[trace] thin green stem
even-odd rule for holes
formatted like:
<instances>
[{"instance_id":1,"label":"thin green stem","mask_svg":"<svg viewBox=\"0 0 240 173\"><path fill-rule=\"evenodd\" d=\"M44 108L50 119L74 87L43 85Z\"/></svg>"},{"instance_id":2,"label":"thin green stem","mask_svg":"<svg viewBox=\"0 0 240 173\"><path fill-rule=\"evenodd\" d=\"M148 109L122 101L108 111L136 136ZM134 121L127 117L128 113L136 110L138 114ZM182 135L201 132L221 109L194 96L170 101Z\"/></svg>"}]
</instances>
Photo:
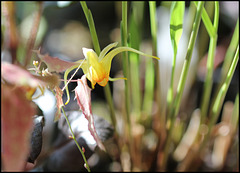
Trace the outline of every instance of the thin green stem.
<instances>
[{"instance_id":1,"label":"thin green stem","mask_svg":"<svg viewBox=\"0 0 240 173\"><path fill-rule=\"evenodd\" d=\"M159 61L155 60L153 60L153 67L152 67L155 73L154 72L155 77L155 81L153 79L152 84L153 86L155 82L154 90L153 88L155 98L152 98L156 100L157 109L155 115L152 115L158 117L160 122L160 127L158 133L157 131L158 139L157 146L155 150L155 154L152 156L155 158L157 158L159 152L162 152L162 150L164 143L166 135L166 123L165 108L161 103L161 85L160 76ZM157 28L156 9L156 1L149 1L150 22L152 41L152 55L157 55ZM155 166L157 163L157 159L154 159L152 163L151 162L151 167L155 167ZM146 79L148 80L148 78L146 75ZM149 90L151 93L150 89L149 87Z\"/></svg>"},{"instance_id":2,"label":"thin green stem","mask_svg":"<svg viewBox=\"0 0 240 173\"><path fill-rule=\"evenodd\" d=\"M129 125L130 125L130 91L130 85L129 87L130 80L129 67L129 63L127 55L127 53L125 52L122 53L123 59L122 57L123 63L123 70L124 76L128 79L126 80L125 81L125 100L127 120ZM127 43L127 4L128 2L126 1L122 1L122 13L121 30L121 36L122 46L128 46Z\"/></svg>"},{"instance_id":3,"label":"thin green stem","mask_svg":"<svg viewBox=\"0 0 240 173\"><path fill-rule=\"evenodd\" d=\"M79 150L82 155L83 159L85 163L84 167L89 171L87 172L91 172L91 170L90 169L87 161L83 151L79 145L72 130L71 126L64 110L62 106L61 109L64 115L66 120L71 132L72 136L72 137L74 140ZM51 90L54 96L55 95L56 95L53 90Z\"/></svg>"},{"instance_id":4,"label":"thin green stem","mask_svg":"<svg viewBox=\"0 0 240 173\"><path fill-rule=\"evenodd\" d=\"M231 118L230 123L232 127L234 132L233 133L237 130L238 125L239 121L239 93L237 93L237 97L236 95L234 106L233 111Z\"/></svg>"},{"instance_id":5,"label":"thin green stem","mask_svg":"<svg viewBox=\"0 0 240 173\"><path fill-rule=\"evenodd\" d=\"M66 120L71 132L72 136L72 137L74 140L78 148L81 153L85 163L85 168L89 171L87 172L91 172L91 170L90 169L87 161L83 151L79 145L72 130L71 126L64 110L62 106L61 108Z\"/></svg>"},{"instance_id":6,"label":"thin green stem","mask_svg":"<svg viewBox=\"0 0 240 173\"><path fill-rule=\"evenodd\" d=\"M129 52L130 69L131 81L130 87L131 87L132 107L134 117L138 123L139 120L140 122L141 114L141 107L142 99L140 88L140 72L139 68L140 64L139 59L139 54L134 54L136 53ZM132 2L132 14L131 12L129 31L130 35L129 39L130 47L139 50L141 39L142 27L142 22L144 11L144 2Z\"/></svg>"},{"instance_id":7,"label":"thin green stem","mask_svg":"<svg viewBox=\"0 0 240 173\"><path fill-rule=\"evenodd\" d=\"M126 80L125 81L125 101L126 115L126 119L127 135L127 141L129 141L129 144L126 146L128 149L131 157L132 153L132 151L131 149L133 146L132 142L131 130L130 111L130 86L131 80L129 71L129 62L128 57L126 52L123 52L122 54L123 66L123 70L124 76L128 79ZM120 25L121 33L121 39L122 45L123 47L128 46L127 41L127 15L128 1L122 1L122 20ZM130 167L132 166L132 159L130 156L131 160Z\"/></svg>"},{"instance_id":8,"label":"thin green stem","mask_svg":"<svg viewBox=\"0 0 240 173\"><path fill-rule=\"evenodd\" d=\"M116 120L114 108L112 97L112 96L109 85L108 83L104 88L105 99L106 98L107 98L107 102L109 106L110 110L110 114L113 127L114 127L115 133L116 131Z\"/></svg>"},{"instance_id":9,"label":"thin green stem","mask_svg":"<svg viewBox=\"0 0 240 173\"><path fill-rule=\"evenodd\" d=\"M146 62L145 83L145 90L143 104L143 110L145 113L147 117L147 122L144 124L149 124L151 119L152 108L154 92L154 80L155 76L154 71L154 67L153 60L151 59L147 59Z\"/></svg>"},{"instance_id":10,"label":"thin green stem","mask_svg":"<svg viewBox=\"0 0 240 173\"><path fill-rule=\"evenodd\" d=\"M187 55L186 55L184 64L183 69L181 74L179 83L177 89L176 97L173 104L173 108L171 112L171 122L169 132L166 141L164 151L164 155L162 168L165 170L168 157L169 148L171 140L175 122L177 115L179 111L180 104L186 80L190 64L193 50L195 43L200 24L202 11L204 5L204 1L200 1L197 6L197 10L196 15L194 21L192 32L191 34L187 52Z\"/></svg>"},{"instance_id":11,"label":"thin green stem","mask_svg":"<svg viewBox=\"0 0 240 173\"><path fill-rule=\"evenodd\" d=\"M157 28L156 11L156 1L149 1L150 20L151 31L152 39L152 55L157 56ZM161 126L162 128L165 123L165 119L164 114L161 114L161 107L160 88L160 78L159 61L155 59L153 60L155 75L155 92L156 99L155 97L158 107L157 114L160 115ZM154 86L154 82L153 80L153 84Z\"/></svg>"},{"instance_id":12,"label":"thin green stem","mask_svg":"<svg viewBox=\"0 0 240 173\"><path fill-rule=\"evenodd\" d=\"M223 83L217 96L213 103L213 106L210 113L210 120L208 124L208 132L204 138L203 142L202 142L200 147L198 151L200 153L205 146L207 142L209 139L212 129L212 128L216 122L222 107L224 99L228 90L229 86L236 68L237 64L238 64L239 56L239 46L238 46L232 63L228 72L224 83Z\"/></svg>"},{"instance_id":13,"label":"thin green stem","mask_svg":"<svg viewBox=\"0 0 240 173\"><path fill-rule=\"evenodd\" d=\"M226 73L227 74L233 58L234 56L235 50L236 50L239 43L239 20L238 18L234 31L234 33L233 33L231 41L226 53L223 64L221 71L221 83L223 82L225 77L226 77Z\"/></svg>"},{"instance_id":14,"label":"thin green stem","mask_svg":"<svg viewBox=\"0 0 240 173\"><path fill-rule=\"evenodd\" d=\"M215 53L217 42L217 34L216 32L214 35L215 36L210 36L210 42L208 55L207 66L207 72L205 80L204 87L203 96L201 104L201 122L202 124L205 120L206 116L208 112L208 107L210 100L210 96L212 89L213 80L214 62ZM215 9L214 22L213 27L214 25L214 30L217 32L218 26L219 16L219 4L216 0L215 3Z\"/></svg>"},{"instance_id":15,"label":"thin green stem","mask_svg":"<svg viewBox=\"0 0 240 173\"><path fill-rule=\"evenodd\" d=\"M168 116L170 115L171 107L172 107L173 97L173 89L174 81L174 77L176 62L176 54L174 51L174 55L172 65L171 79L169 89L167 95L167 117L168 119L172 117Z\"/></svg>"},{"instance_id":16,"label":"thin green stem","mask_svg":"<svg viewBox=\"0 0 240 173\"><path fill-rule=\"evenodd\" d=\"M154 95L154 87L155 81L154 66L153 61L152 59L148 59L147 61L146 59L146 64L145 83L145 90L143 104L143 109L147 116L150 118L151 116L150 117L152 111L152 107ZM154 1L150 1L149 3L150 21L151 30L152 40L152 54L155 55L156 55L156 37L157 33L156 16L156 2Z\"/></svg>"},{"instance_id":17,"label":"thin green stem","mask_svg":"<svg viewBox=\"0 0 240 173\"><path fill-rule=\"evenodd\" d=\"M171 5L171 11L170 9L171 14L170 21L170 34L173 50L172 69L171 73L171 77L169 89L167 95L167 116L168 120L170 118L169 116L171 111L173 99L174 87L173 89L174 83L174 78L176 66L176 60L178 45L182 34L183 26L183 22L185 7L185 2L179 2L173 1Z\"/></svg>"},{"instance_id":18,"label":"thin green stem","mask_svg":"<svg viewBox=\"0 0 240 173\"><path fill-rule=\"evenodd\" d=\"M201 2L203 1L199 2L197 9L195 20L193 25L193 29L191 35L188 47L187 53L184 64L182 72L180 78L179 85L178 83L176 98L174 103L174 107L173 116L176 117L179 111L180 104L182 95L188 72L192 56L193 49L195 44L198 31L201 19L200 15L201 15L204 3L205 2Z\"/></svg>"},{"instance_id":19,"label":"thin green stem","mask_svg":"<svg viewBox=\"0 0 240 173\"><path fill-rule=\"evenodd\" d=\"M87 20L87 21L90 31L93 43L94 49L97 54L98 55L99 55L101 51L97 35L94 22L91 12L88 8L85 1L80 1L80 3L83 9L85 16Z\"/></svg>"},{"instance_id":20,"label":"thin green stem","mask_svg":"<svg viewBox=\"0 0 240 173\"><path fill-rule=\"evenodd\" d=\"M214 37L217 32L216 28L214 27L209 16L208 15L207 10L206 12L205 8L203 8L202 15L202 20L210 37ZM197 7L197 1L194 1L194 2Z\"/></svg>"},{"instance_id":21,"label":"thin green stem","mask_svg":"<svg viewBox=\"0 0 240 173\"><path fill-rule=\"evenodd\" d=\"M221 87L216 99L214 102L213 107L211 111L210 118L211 118L209 122L209 129L213 128L212 127L215 123L219 115L221 109L220 108L222 107L223 101L227 92L234 73L239 59L239 46L238 46L232 63L226 77L225 81Z\"/></svg>"}]
</instances>

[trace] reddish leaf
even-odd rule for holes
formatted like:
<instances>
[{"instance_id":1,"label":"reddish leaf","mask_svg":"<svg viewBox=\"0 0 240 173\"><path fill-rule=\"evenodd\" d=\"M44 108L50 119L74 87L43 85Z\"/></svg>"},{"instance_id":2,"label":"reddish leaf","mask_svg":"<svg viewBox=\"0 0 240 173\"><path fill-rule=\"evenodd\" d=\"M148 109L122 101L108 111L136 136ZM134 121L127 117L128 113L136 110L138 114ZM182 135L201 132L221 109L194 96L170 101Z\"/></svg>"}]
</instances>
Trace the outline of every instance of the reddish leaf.
<instances>
[{"instance_id":1,"label":"reddish leaf","mask_svg":"<svg viewBox=\"0 0 240 173\"><path fill-rule=\"evenodd\" d=\"M88 121L88 128L91 134L95 140L100 149L104 150L105 152L105 148L97 134L95 128L94 123L91 106L91 89L88 87L87 82L86 75L83 75L81 79L78 80L78 85L75 89L75 98L77 98L77 101L80 108L85 116L85 117Z\"/></svg>"},{"instance_id":2,"label":"reddish leaf","mask_svg":"<svg viewBox=\"0 0 240 173\"><path fill-rule=\"evenodd\" d=\"M55 88L56 93L55 97L56 95L57 105L57 109L54 119L55 122L59 120L61 116L61 108L63 105L64 107L62 98L63 92L57 85Z\"/></svg>"},{"instance_id":3,"label":"reddish leaf","mask_svg":"<svg viewBox=\"0 0 240 173\"><path fill-rule=\"evenodd\" d=\"M52 57L47 54L43 55L40 52L40 50L34 50L34 52L36 52L38 56L48 67L49 72L53 72L55 71L59 73L60 72L62 72L71 67L79 63L74 62L70 62L62 60L56 57Z\"/></svg>"},{"instance_id":4,"label":"reddish leaf","mask_svg":"<svg viewBox=\"0 0 240 173\"><path fill-rule=\"evenodd\" d=\"M23 171L26 163L27 158L29 154L30 146L30 138L33 121L32 117L35 115L35 108L32 104L32 102L27 99L25 95L25 90L21 87L11 87L7 85L1 84L1 122L2 138L1 142L2 146L2 161L3 165L2 169L5 171Z\"/></svg>"},{"instance_id":5,"label":"reddish leaf","mask_svg":"<svg viewBox=\"0 0 240 173\"><path fill-rule=\"evenodd\" d=\"M56 86L58 86L59 80L58 76L57 75L41 76L32 75L30 72L19 66L5 62L1 64L1 66L2 78L9 83L13 85L20 86L24 86L26 90L34 89L38 87L39 86L47 86L47 85L53 88Z\"/></svg>"},{"instance_id":6,"label":"reddish leaf","mask_svg":"<svg viewBox=\"0 0 240 173\"><path fill-rule=\"evenodd\" d=\"M36 78L28 71L24 69L19 66L5 62L1 64L1 66L2 78L8 82L8 83L19 86L25 86L33 88L39 87L37 86L42 85L44 84L44 82Z\"/></svg>"}]
</instances>

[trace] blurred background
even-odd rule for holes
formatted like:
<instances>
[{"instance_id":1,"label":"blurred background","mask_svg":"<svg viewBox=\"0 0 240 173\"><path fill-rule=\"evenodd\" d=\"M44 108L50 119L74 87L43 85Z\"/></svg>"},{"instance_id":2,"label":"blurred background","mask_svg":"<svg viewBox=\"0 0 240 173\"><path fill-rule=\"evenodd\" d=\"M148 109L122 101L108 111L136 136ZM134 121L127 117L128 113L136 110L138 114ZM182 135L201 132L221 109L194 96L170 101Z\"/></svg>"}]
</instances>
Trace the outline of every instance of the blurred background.
<instances>
[{"instance_id":1,"label":"blurred background","mask_svg":"<svg viewBox=\"0 0 240 173\"><path fill-rule=\"evenodd\" d=\"M67 1L43 1L41 18L34 48L36 50L40 49L42 54L48 54L53 57L57 57L63 60L73 62L84 58L82 48L93 48L92 40L84 13L79 2ZM206 63L209 41L209 37L203 25L201 25L191 64L190 71L197 71L194 73L190 73L188 77L181 110L185 110L185 113L194 111L195 107L199 107L202 89L206 71ZM86 1L88 7L92 13L101 49L113 42L117 42L121 45L120 24L122 14L121 1ZM173 53L171 44L169 31L170 9L171 3L167 1L157 1L157 22L158 26L157 37L157 49L159 60L160 75L161 83L161 97L163 108L166 104L167 91L169 87L171 72L171 66ZM220 1L220 11L217 50L214 65L215 69L214 74L214 84L219 83L218 79L222 63L227 49L231 40L234 29L239 16L239 1ZM15 1L16 39L17 45L16 56L19 62L23 63L25 47L31 32L32 24L36 12L39 6L39 2L19 1ZM46 91L45 95L34 101L40 108L43 112L45 119L45 126L43 130L43 147L38 165L41 165L41 158L43 161L49 151L55 138L57 125L53 122L56 102L54 97L50 91ZM149 7L148 2L128 1L128 8L129 16L133 13L132 4L141 6L143 13L137 17L142 17L140 50L145 53L151 54L152 49L150 24ZM92 108L94 113L111 123L108 107L104 95L103 87L96 85L96 87L92 92ZM113 159L114 153L105 154L101 153L97 156L93 157L92 162L92 170L122 171L122 168L119 162ZM177 86L186 52L190 29L187 23L193 20L185 16L183 30L183 35L180 40L175 79L175 91ZM8 33L6 25L7 21L3 14L6 11L1 6L1 61L7 61L11 62L13 58L10 49ZM109 82L115 105L118 116L121 117L123 87L124 81ZM234 101L239 88L239 65L238 65L226 96L225 101ZM110 75L111 77L122 76L122 64L121 55L117 55L113 60ZM236 150L237 146L231 151L224 169L231 170L232 167L236 168L237 160L233 154ZM73 110L77 110L78 106L74 97L73 92L71 92L71 103L65 107L66 111ZM148 141L148 146L155 148L156 142L154 134L150 134L143 140ZM214 170L214 163L204 165L200 170L203 171L210 170ZM214 4L211 2L206 2L206 11L209 6L209 15L213 17L214 12L210 6ZM78 79L84 74L80 69L73 79ZM75 82L69 83L69 91L74 90L76 86ZM188 8L190 3L186 1L186 8L185 13L188 14ZM33 54L31 62L34 60L38 60L37 56ZM105 160L105 162L97 160L101 155ZM67 101L65 92L63 96L63 102ZM183 120L190 117L186 115L182 115ZM121 124L123 118L119 118L117 123ZM108 166L103 167L99 166L102 162ZM144 64L144 58L139 63ZM114 145L110 143L109 146L117 147ZM63 83L59 86L63 88Z\"/></svg>"}]
</instances>

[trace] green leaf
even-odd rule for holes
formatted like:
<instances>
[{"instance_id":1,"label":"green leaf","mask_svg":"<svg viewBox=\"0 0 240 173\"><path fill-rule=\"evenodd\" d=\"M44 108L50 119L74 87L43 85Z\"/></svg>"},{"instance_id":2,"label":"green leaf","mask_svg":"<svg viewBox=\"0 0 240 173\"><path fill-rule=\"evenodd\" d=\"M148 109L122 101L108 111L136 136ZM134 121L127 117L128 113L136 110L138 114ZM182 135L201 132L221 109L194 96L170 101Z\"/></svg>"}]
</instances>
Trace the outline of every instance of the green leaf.
<instances>
[{"instance_id":1,"label":"green leaf","mask_svg":"<svg viewBox=\"0 0 240 173\"><path fill-rule=\"evenodd\" d=\"M185 2L179 1L175 1L172 3L171 10L170 27L170 32L171 40L174 52L175 55L177 53L177 49L179 41L181 37L183 28L183 21L185 6Z\"/></svg>"},{"instance_id":2,"label":"green leaf","mask_svg":"<svg viewBox=\"0 0 240 173\"><path fill-rule=\"evenodd\" d=\"M217 33L217 31L214 27L208 14L205 8L203 8L202 15L202 20L210 37L215 37L215 36ZM195 1L194 3L196 6L197 8L197 3L199 3Z\"/></svg>"}]
</instances>

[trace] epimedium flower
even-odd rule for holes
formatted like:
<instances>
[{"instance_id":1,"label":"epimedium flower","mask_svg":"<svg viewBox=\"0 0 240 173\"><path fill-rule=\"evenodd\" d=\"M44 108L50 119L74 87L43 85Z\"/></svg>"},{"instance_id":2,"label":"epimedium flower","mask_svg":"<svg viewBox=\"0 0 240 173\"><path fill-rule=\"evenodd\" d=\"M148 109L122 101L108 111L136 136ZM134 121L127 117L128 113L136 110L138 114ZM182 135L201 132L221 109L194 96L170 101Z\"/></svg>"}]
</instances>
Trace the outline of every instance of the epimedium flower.
<instances>
[{"instance_id":1,"label":"epimedium flower","mask_svg":"<svg viewBox=\"0 0 240 173\"><path fill-rule=\"evenodd\" d=\"M120 53L126 51L130 51L141 55L146 56L160 60L159 59L159 58L155 56L149 55L135 49L128 47L118 47L114 49L113 48L117 46L117 42L110 44L103 49L100 53L98 57L94 50L86 48L82 48L85 59L74 62L70 62L62 60L56 57L52 57L47 54L44 55L40 54L40 50L34 50L38 55L42 62L46 63L48 67L48 71L51 72L61 72L65 71L64 78L65 85L63 89L62 90L66 89L67 96L67 100L65 104L66 105L70 100L68 87L68 83L74 80L71 80L79 68L82 68L83 71L86 76L86 77L91 83L92 88L93 90L97 82L99 85L105 87L108 82L109 81L113 81L121 79L127 79L125 78L111 78L109 75L112 61L115 56ZM78 68L77 69L70 79L68 81L67 79L69 72L76 68Z\"/></svg>"},{"instance_id":2,"label":"epimedium flower","mask_svg":"<svg viewBox=\"0 0 240 173\"><path fill-rule=\"evenodd\" d=\"M109 80L114 81L120 79L127 79L125 78L111 78L109 75L112 61L115 56L119 53L126 51L130 51L141 55L146 56L160 60L159 59L159 58L155 56L149 55L135 49L128 47L118 47L114 49L111 49L115 47L116 47L118 43L116 42L105 47L98 56L95 52L94 50L86 48L82 48L85 58L86 59L77 61L79 63L77 64L72 66L65 71L64 77L66 90L68 99L66 103L64 104L67 104L70 100L69 96L69 92L67 86L67 77L69 72L78 67L78 68L82 68L83 71L87 78L91 83L92 87L93 90L95 85L97 82L99 85L105 87Z\"/></svg>"}]
</instances>

